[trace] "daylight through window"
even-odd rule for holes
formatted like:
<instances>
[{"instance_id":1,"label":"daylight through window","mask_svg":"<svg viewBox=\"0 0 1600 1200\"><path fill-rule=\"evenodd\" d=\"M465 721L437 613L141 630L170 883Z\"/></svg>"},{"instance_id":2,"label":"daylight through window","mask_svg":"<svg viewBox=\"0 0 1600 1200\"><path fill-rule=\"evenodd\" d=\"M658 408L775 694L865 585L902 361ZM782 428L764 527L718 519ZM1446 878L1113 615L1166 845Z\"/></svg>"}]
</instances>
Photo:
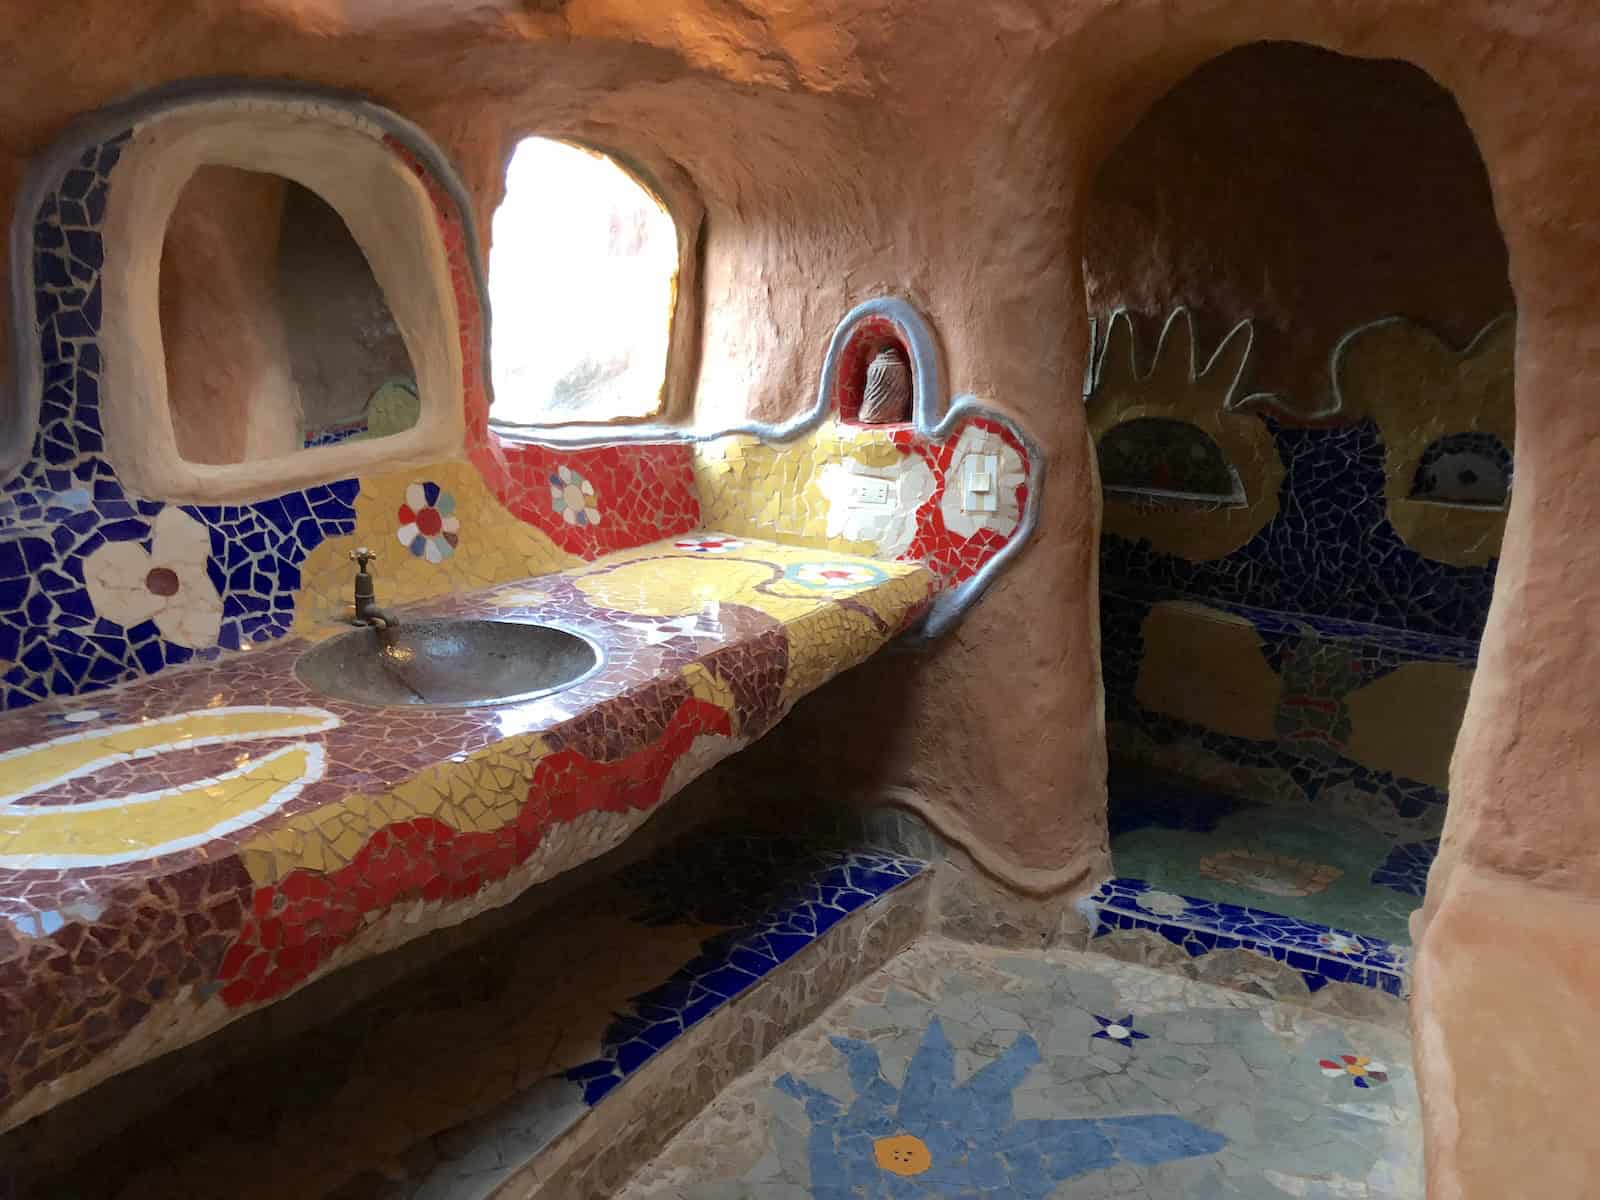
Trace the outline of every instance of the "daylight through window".
<instances>
[{"instance_id":1,"label":"daylight through window","mask_svg":"<svg viewBox=\"0 0 1600 1200\"><path fill-rule=\"evenodd\" d=\"M678 244L674 221L658 199L615 161L600 153L552 139L532 137L519 143L508 166L505 196L493 218L488 282L492 316L491 354L494 396L490 419L499 424L528 425L648 417L660 410L676 291Z\"/></svg>"}]
</instances>

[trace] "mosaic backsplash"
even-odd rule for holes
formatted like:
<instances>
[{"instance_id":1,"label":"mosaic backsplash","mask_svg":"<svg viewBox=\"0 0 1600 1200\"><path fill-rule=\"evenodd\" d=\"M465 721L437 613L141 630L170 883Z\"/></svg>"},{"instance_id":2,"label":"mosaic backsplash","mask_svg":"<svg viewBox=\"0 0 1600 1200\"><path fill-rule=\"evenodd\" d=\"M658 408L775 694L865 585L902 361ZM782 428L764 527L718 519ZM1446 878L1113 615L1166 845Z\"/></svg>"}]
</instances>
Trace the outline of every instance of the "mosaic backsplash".
<instances>
[{"instance_id":1,"label":"mosaic backsplash","mask_svg":"<svg viewBox=\"0 0 1600 1200\"><path fill-rule=\"evenodd\" d=\"M468 426L462 461L335 481L250 504L169 504L128 494L104 455L102 421L102 220L124 146L170 111L154 104L127 128L85 147L54 182L35 216L31 270L42 381L41 418L32 462L0 490L0 710L88 692L189 661L254 646L338 617L349 600L348 549L363 543L380 550L380 597L392 604L535 575L706 526L770 539L928 564L945 585L969 578L1014 536L1027 501L1031 464L1022 441L1001 422L972 417L938 442L910 430L849 429L832 419L782 447L744 436L708 441L627 442L581 449L504 441L488 426L483 356L484 298L466 218L413 144L365 119L340 113L336 101L285 99L278 103L304 116L338 119L383 142L413 169L432 198L449 258L459 317ZM946 479L957 479L969 454L996 455L1000 497L992 511L967 512Z\"/></svg>"},{"instance_id":2,"label":"mosaic backsplash","mask_svg":"<svg viewBox=\"0 0 1600 1200\"><path fill-rule=\"evenodd\" d=\"M0 892L0 1129L28 1119L97 1081L194 1039L337 968L477 914L618 845L696 776L766 732L804 695L921 623L948 589L976 577L1029 528L1040 464L1015 426L966 399L957 416L865 429L819 408L780 445L742 434L698 440L682 434L580 447L507 442L487 422L484 294L473 232L437 154L414 129L370 106L297 93L221 92L144 103L103 117L92 142L50 152L27 271L34 299L42 396L33 458L0 489L0 709ZM211 104L230 117L274 106L375 139L419 180L439 225L459 335L465 437L454 457L384 468L244 504L168 503L130 493L105 450L103 280L103 221L123 170L162 144L145 130L176 114L203 121ZM552 622L578 631L600 649L598 670L551 696L471 708L376 708L326 697L299 679L294 663L316 641L348 630L355 546L373 548L379 601L438 616ZM324 447L417 422L429 402L405 381L361 420L308 438ZM812 923L877 894L826 879ZM614 1056L594 1069L626 1075L638 1050L619 1029ZM760 931L779 962L789 929Z\"/></svg>"},{"instance_id":3,"label":"mosaic backsplash","mask_svg":"<svg viewBox=\"0 0 1600 1200\"><path fill-rule=\"evenodd\" d=\"M1354 331L1333 349L1328 399L1315 411L1294 410L1283 397L1239 396L1250 350L1248 322L1235 330L1202 367L1191 323L1182 309L1169 320L1148 367L1137 354L1128 313L1112 316L1089 399L1091 421L1112 471L1101 550L1103 666L1112 754L1260 798L1377 798L1408 816L1445 799L1449 760L1489 606L1512 477L1512 320L1498 319L1462 352L1408 321L1384 320Z\"/></svg>"}]
</instances>

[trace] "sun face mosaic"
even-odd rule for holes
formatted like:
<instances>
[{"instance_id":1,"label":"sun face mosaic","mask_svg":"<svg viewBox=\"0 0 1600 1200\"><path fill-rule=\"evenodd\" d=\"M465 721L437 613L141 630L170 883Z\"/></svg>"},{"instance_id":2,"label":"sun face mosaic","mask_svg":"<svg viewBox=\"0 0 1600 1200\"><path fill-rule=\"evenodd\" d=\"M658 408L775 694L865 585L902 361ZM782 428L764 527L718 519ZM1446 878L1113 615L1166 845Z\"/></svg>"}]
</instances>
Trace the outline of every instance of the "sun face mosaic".
<instances>
[{"instance_id":1,"label":"sun face mosaic","mask_svg":"<svg viewBox=\"0 0 1600 1200\"><path fill-rule=\"evenodd\" d=\"M1127 314L1117 314L1102 359L1104 369L1090 403L1102 450L1127 465L1141 430L1159 428L1163 435L1145 445L1148 496L1137 501L1110 490L1101 548L1103 669L1112 753L1165 770L1240 788L1248 795L1294 800L1379 795L1407 818L1444 801L1448 761L1489 606L1510 480L1512 319L1495 320L1466 350L1456 351L1407 321L1384 320L1351 332L1332 352L1331 405L1307 417L1274 397L1256 397L1245 407L1232 392L1249 350L1236 331L1203 371L1195 365L1192 324L1174 313L1148 371L1142 374ZM1195 459L1220 480L1225 469L1242 478L1241 509L1191 504L1175 494L1197 489L1160 464L1174 453L1172 425L1188 421L1194 443L1222 455ZM1407 738L1394 736L1399 713L1406 715ZM1245 520L1244 537L1228 533Z\"/></svg>"}]
</instances>

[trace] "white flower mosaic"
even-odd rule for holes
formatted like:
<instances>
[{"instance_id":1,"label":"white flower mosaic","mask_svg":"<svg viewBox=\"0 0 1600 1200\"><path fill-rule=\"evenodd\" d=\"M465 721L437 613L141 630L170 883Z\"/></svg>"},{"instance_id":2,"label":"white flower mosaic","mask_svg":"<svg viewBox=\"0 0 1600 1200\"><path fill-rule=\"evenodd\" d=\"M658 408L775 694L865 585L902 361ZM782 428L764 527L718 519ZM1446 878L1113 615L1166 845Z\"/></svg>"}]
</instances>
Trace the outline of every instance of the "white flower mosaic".
<instances>
[{"instance_id":1,"label":"white flower mosaic","mask_svg":"<svg viewBox=\"0 0 1600 1200\"><path fill-rule=\"evenodd\" d=\"M177 506L167 506L152 522L152 544L149 552L135 541L112 542L99 547L83 561L84 579L96 615L128 628L152 620L164 639L196 650L217 643L224 604L206 569L211 551L210 530Z\"/></svg>"},{"instance_id":2,"label":"white flower mosaic","mask_svg":"<svg viewBox=\"0 0 1600 1200\"><path fill-rule=\"evenodd\" d=\"M1359 953L1362 949L1360 941L1355 937L1330 930L1319 935L1318 941L1320 945L1334 953L1346 955Z\"/></svg>"}]
</instances>

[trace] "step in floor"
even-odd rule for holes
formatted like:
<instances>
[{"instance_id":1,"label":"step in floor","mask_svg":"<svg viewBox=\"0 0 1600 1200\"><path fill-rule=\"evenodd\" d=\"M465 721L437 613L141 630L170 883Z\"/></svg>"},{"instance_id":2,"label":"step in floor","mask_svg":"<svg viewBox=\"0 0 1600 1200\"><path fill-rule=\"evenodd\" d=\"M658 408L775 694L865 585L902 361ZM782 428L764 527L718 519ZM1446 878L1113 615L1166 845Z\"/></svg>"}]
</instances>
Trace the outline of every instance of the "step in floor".
<instances>
[{"instance_id":1,"label":"step in floor","mask_svg":"<svg viewBox=\"0 0 1600 1200\"><path fill-rule=\"evenodd\" d=\"M1098 937L1131 930L1160 937L1193 960L1220 951L1242 950L1271 960L1298 974L1310 994L1332 983L1367 988L1398 1000L1407 990L1410 915L1421 905L1427 873L1438 848L1443 809L1402 817L1382 805L1254 803L1211 789L1112 771L1109 822L1115 878L1106 882L1086 905Z\"/></svg>"}]
</instances>

